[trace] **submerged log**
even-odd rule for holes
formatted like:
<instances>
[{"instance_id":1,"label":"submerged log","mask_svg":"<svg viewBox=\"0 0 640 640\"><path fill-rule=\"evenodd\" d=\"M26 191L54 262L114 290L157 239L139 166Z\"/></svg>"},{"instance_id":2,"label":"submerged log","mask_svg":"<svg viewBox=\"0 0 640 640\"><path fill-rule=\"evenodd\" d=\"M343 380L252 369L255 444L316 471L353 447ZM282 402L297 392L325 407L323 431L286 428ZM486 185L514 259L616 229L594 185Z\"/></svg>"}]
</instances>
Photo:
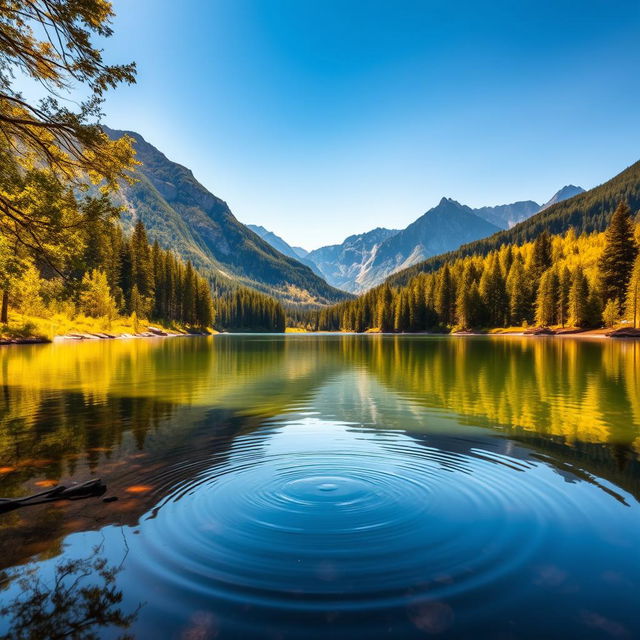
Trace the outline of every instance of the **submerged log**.
<instances>
[{"instance_id":1,"label":"submerged log","mask_svg":"<svg viewBox=\"0 0 640 640\"><path fill-rule=\"evenodd\" d=\"M93 479L86 482L68 487L60 485L33 495L21 498L0 498L0 513L5 513L21 507L30 506L58 500L74 500L92 497L97 497L103 495L106 491L106 485L99 479Z\"/></svg>"}]
</instances>

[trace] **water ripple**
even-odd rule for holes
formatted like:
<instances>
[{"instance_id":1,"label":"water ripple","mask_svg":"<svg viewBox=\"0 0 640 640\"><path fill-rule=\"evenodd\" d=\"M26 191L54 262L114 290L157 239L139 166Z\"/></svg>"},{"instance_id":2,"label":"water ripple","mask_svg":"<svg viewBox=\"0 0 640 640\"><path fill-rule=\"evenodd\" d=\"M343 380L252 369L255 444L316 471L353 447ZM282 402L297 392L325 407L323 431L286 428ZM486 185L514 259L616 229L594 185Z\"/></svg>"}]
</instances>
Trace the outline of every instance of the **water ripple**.
<instances>
[{"instance_id":1,"label":"water ripple","mask_svg":"<svg viewBox=\"0 0 640 640\"><path fill-rule=\"evenodd\" d=\"M146 544L136 560L144 572L187 593L282 610L319 610L344 611L406 606L407 598L438 601L475 592L484 600L530 559L547 535L548 520L575 516L579 508L538 477L530 483L527 473L536 464L477 449L459 453L418 445L408 437L388 432L382 445L340 451L340 440L320 449L282 451L258 445L259 436L240 437L227 460L177 487L144 525Z\"/></svg>"}]
</instances>

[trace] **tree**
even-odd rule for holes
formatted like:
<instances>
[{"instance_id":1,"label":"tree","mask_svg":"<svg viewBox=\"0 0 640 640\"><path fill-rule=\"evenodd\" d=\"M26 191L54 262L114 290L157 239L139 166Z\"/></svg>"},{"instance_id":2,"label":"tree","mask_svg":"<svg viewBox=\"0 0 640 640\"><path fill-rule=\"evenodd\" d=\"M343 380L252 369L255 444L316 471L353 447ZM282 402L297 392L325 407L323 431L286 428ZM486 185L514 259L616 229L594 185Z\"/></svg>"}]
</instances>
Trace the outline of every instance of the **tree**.
<instances>
[{"instance_id":1,"label":"tree","mask_svg":"<svg viewBox=\"0 0 640 640\"><path fill-rule=\"evenodd\" d=\"M529 320L531 306L529 284L521 256L518 254L515 258L510 269L506 284L509 301L509 313L511 323L518 326L523 324Z\"/></svg>"},{"instance_id":2,"label":"tree","mask_svg":"<svg viewBox=\"0 0 640 640\"><path fill-rule=\"evenodd\" d=\"M636 257L629 283L626 298L626 311L627 317L631 320L633 327L637 327L640 320L640 254Z\"/></svg>"},{"instance_id":3,"label":"tree","mask_svg":"<svg viewBox=\"0 0 640 640\"><path fill-rule=\"evenodd\" d=\"M551 237L548 231L545 230L537 236L533 244L530 267L531 275L536 284L544 272L552 266L552 248Z\"/></svg>"},{"instance_id":4,"label":"tree","mask_svg":"<svg viewBox=\"0 0 640 640\"><path fill-rule=\"evenodd\" d=\"M438 280L436 281L435 302L435 308L442 324L449 325L453 323L454 317L455 293L455 289L450 270L449 265L445 264L443 268L438 274Z\"/></svg>"},{"instance_id":5,"label":"tree","mask_svg":"<svg viewBox=\"0 0 640 640\"><path fill-rule=\"evenodd\" d=\"M505 326L509 310L509 304L506 289L506 284L501 271L499 262L496 255L492 255L488 265L483 272L479 285L480 295L488 313L488 321L491 326Z\"/></svg>"},{"instance_id":6,"label":"tree","mask_svg":"<svg viewBox=\"0 0 640 640\"><path fill-rule=\"evenodd\" d=\"M605 245L600 264L600 284L603 301L607 302L614 299L623 300L625 297L634 261L638 253L638 249L634 236L634 228L629 207L624 202L620 202L613 214L605 234Z\"/></svg>"},{"instance_id":7,"label":"tree","mask_svg":"<svg viewBox=\"0 0 640 640\"><path fill-rule=\"evenodd\" d=\"M42 279L38 271L33 264L29 264L19 280L16 283L16 288L20 311L24 314L38 316L44 315L45 307L42 297Z\"/></svg>"},{"instance_id":8,"label":"tree","mask_svg":"<svg viewBox=\"0 0 640 640\"><path fill-rule=\"evenodd\" d=\"M560 274L558 284L557 315L557 320L564 329L568 317L569 295L571 287L571 273L567 266L565 265Z\"/></svg>"},{"instance_id":9,"label":"tree","mask_svg":"<svg viewBox=\"0 0 640 640\"><path fill-rule=\"evenodd\" d=\"M606 304L604 310L602 314L602 319L605 327L612 327L617 324L620 318L620 305L618 299L610 299Z\"/></svg>"},{"instance_id":10,"label":"tree","mask_svg":"<svg viewBox=\"0 0 640 640\"><path fill-rule=\"evenodd\" d=\"M83 312L88 316L97 318L104 317L110 321L114 319L117 314L116 304L110 290L105 272L96 269L84 275L82 282L82 290L80 296L80 306Z\"/></svg>"},{"instance_id":11,"label":"tree","mask_svg":"<svg viewBox=\"0 0 640 640\"><path fill-rule=\"evenodd\" d=\"M589 323L589 311L588 307L589 299L589 286L581 267L577 267L573 275L573 280L570 291L569 298L569 309L570 323L577 327L586 327Z\"/></svg>"},{"instance_id":12,"label":"tree","mask_svg":"<svg viewBox=\"0 0 640 640\"><path fill-rule=\"evenodd\" d=\"M132 83L135 79L135 64L109 65L103 61L102 50L92 43L92 39L108 37L113 33L109 25L113 15L111 3L100 0L11 0L4 3L0 15L0 158L3 170L0 180L0 230L51 259L49 241L52 236L77 227L83 222L82 202L97 198L80 193L89 178L108 192L117 189L118 183L135 164L129 137L112 142L95 122L101 115L100 108L106 91L122 82ZM64 217L60 215L60 208L33 207L32 197L37 183L39 193L46 187L76 206L66 208ZM14 86L14 77L25 76L35 81L45 91L45 97L37 104L30 103ZM74 111L69 108L70 101L60 102L60 95L80 87L87 91L88 97ZM113 210L103 199L101 205L106 216Z\"/></svg>"},{"instance_id":13,"label":"tree","mask_svg":"<svg viewBox=\"0 0 640 640\"><path fill-rule=\"evenodd\" d=\"M554 269L549 269L543 273L540 282L536 302L536 322L542 326L548 326L554 324L556 320L557 304L559 285L559 281L556 273Z\"/></svg>"}]
</instances>

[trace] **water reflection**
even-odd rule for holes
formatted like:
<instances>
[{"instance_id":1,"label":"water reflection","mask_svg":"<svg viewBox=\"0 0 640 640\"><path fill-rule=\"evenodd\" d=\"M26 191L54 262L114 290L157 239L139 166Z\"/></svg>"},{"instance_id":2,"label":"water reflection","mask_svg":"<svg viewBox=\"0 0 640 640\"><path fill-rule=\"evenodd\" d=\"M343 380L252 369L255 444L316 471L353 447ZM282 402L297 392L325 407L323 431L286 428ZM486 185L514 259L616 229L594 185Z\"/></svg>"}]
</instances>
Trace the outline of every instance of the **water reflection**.
<instances>
[{"instance_id":1,"label":"water reflection","mask_svg":"<svg viewBox=\"0 0 640 640\"><path fill-rule=\"evenodd\" d=\"M88 640L97 640L105 631L129 629L137 617L142 604L127 614L121 608L123 596L122 591L118 589L117 580L121 567L110 564L102 554L102 547L95 547L88 558L65 559L55 563L48 576L44 576L36 565L28 565L19 572L7 572L2 579L4 589L10 593L3 599L6 603L0 609L0 616L7 620L10 630L7 634L0 636L0 640L35 640L73 638ZM118 633L117 640L128 640L134 636Z\"/></svg>"},{"instance_id":2,"label":"water reflection","mask_svg":"<svg viewBox=\"0 0 640 640\"><path fill-rule=\"evenodd\" d=\"M118 583L128 611L147 600L130 632L141 637L417 637L429 634L463 638L472 629L486 637L626 636L638 630L630 601L639 585L640 562L631 533L638 530L640 403L638 344L611 341L355 336L220 336L208 339L134 340L0 350L0 495L26 495L46 485L101 477L118 501L43 505L0 516L0 563L16 575L38 575L90 545L103 544L106 558L126 557ZM553 628L535 613L539 607L554 613Z\"/></svg>"}]
</instances>

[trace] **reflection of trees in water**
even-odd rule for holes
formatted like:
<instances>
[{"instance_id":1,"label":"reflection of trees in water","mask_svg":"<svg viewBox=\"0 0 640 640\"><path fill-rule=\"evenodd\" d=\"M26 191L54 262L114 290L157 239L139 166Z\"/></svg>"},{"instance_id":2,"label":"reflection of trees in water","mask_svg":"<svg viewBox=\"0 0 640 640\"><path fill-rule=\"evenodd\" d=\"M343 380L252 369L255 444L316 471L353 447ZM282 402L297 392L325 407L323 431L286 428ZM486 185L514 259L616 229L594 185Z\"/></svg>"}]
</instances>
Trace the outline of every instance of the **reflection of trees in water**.
<instances>
[{"instance_id":1,"label":"reflection of trees in water","mask_svg":"<svg viewBox=\"0 0 640 640\"><path fill-rule=\"evenodd\" d=\"M590 342L567 339L505 338L485 339L463 338L441 339L420 339L395 337L362 341L343 341L343 350L347 360L364 362L368 370L395 392L403 394L415 403L431 407L443 407L465 418L503 427L508 431L529 432L533 435L558 436L569 442L615 443L640 449L640 343Z\"/></svg>"},{"instance_id":2,"label":"reflection of trees in water","mask_svg":"<svg viewBox=\"0 0 640 640\"><path fill-rule=\"evenodd\" d=\"M75 640L98 640L101 628L128 629L137 617L141 604L133 612L125 613L120 607L123 597L115 582L121 567L109 564L105 557L101 555L102 547L97 547L90 558L62 560L56 564L50 582L42 579L38 566L32 565L21 568L19 577L14 577L20 592L15 599L0 608L0 614L9 624L9 631L0 640L55 640L69 638ZM119 636L119 640L131 639L132 635L126 633Z\"/></svg>"}]
</instances>

